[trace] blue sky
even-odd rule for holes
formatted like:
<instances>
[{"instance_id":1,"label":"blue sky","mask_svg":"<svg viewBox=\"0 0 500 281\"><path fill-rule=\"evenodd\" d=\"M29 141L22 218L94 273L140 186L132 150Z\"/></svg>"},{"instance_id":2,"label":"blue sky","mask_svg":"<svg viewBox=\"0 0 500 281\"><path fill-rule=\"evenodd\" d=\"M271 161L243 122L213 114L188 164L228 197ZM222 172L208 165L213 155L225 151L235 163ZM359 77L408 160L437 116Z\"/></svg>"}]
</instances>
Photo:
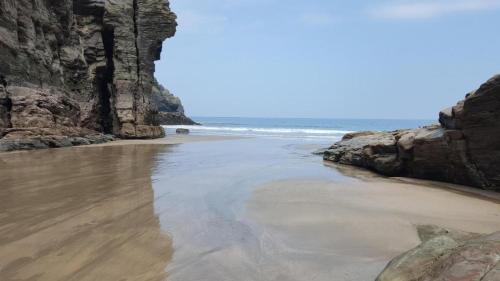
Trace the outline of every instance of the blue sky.
<instances>
[{"instance_id":1,"label":"blue sky","mask_svg":"<svg viewBox=\"0 0 500 281\"><path fill-rule=\"evenodd\" d=\"M434 119L440 109L453 105L469 91L473 90L493 75L500 72L500 0L393 0L348 1L340 0L171 0L171 7L178 15L179 28L176 36L165 42L161 61L157 62L157 79L182 99L188 114L192 116L295 117Z\"/></svg>"}]
</instances>

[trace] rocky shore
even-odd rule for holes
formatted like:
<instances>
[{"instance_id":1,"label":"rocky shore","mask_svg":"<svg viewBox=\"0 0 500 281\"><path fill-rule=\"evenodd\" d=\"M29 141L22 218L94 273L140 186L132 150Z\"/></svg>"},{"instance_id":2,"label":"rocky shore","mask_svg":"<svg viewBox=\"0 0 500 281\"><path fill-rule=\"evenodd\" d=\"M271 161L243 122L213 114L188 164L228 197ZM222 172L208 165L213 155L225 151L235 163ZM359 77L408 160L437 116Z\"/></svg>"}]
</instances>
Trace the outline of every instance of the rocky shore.
<instances>
[{"instance_id":1,"label":"rocky shore","mask_svg":"<svg viewBox=\"0 0 500 281\"><path fill-rule=\"evenodd\" d=\"M342 140L329 148L324 154L324 160L367 168L387 176L404 176L448 182L473 186L485 189L500 191L500 75L497 75L482 85L477 91L467 94L466 98L455 106L442 111L439 116L439 124L416 129L404 130L399 130L391 132L360 132L345 135Z\"/></svg>"},{"instance_id":2,"label":"rocky shore","mask_svg":"<svg viewBox=\"0 0 500 281\"><path fill-rule=\"evenodd\" d=\"M0 97L0 151L67 146L107 141L115 137L129 139L162 137L165 133L158 120L156 107L151 99L154 83L154 61L159 59L163 41L176 33L176 15L170 11L168 0L127 0L119 1L87 0L35 1L0 0Z\"/></svg>"}]
</instances>

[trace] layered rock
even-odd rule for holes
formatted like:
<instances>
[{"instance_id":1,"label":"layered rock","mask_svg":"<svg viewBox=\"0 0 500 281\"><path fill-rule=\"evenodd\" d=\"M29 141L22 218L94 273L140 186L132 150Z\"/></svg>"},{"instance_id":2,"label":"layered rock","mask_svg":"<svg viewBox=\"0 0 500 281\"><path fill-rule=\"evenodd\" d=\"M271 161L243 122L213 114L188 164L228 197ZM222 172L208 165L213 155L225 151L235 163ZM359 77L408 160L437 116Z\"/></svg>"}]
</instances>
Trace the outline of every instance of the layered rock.
<instances>
[{"instance_id":1,"label":"layered rock","mask_svg":"<svg viewBox=\"0 0 500 281\"><path fill-rule=\"evenodd\" d=\"M185 115L184 108L180 99L172 94L172 93L156 81L154 82L152 93L152 103L155 105L158 112L158 123L162 125L200 125Z\"/></svg>"},{"instance_id":2,"label":"layered rock","mask_svg":"<svg viewBox=\"0 0 500 281\"><path fill-rule=\"evenodd\" d=\"M465 99L453 107L442 111L439 118L440 124L416 129L387 132L364 132L346 135L342 140L331 147L324 153L324 160L364 167L388 176L407 176L470 185L487 189L500 190L500 75L494 77L481 86L478 90L467 95Z\"/></svg>"},{"instance_id":3,"label":"layered rock","mask_svg":"<svg viewBox=\"0 0 500 281\"><path fill-rule=\"evenodd\" d=\"M0 96L0 144L8 142L10 148L17 142L29 143L30 139L37 140L48 147L59 145L45 140L56 138L65 139L66 145L79 138L94 139L88 136L101 136L109 134L123 138L152 138L164 136L164 132L157 122L156 110L151 101L151 94L154 82L154 61L159 59L163 40L176 34L176 15L170 11L168 0L64 0L56 1L34 0L0 0Z\"/></svg>"},{"instance_id":4,"label":"layered rock","mask_svg":"<svg viewBox=\"0 0 500 281\"><path fill-rule=\"evenodd\" d=\"M420 226L419 233L422 240L422 244L415 248L397 257L389 263L383 272L377 277L376 281L448 281L457 280L478 281L493 281L500 280L500 232L489 235L481 235L467 233L431 226Z\"/></svg>"}]
</instances>

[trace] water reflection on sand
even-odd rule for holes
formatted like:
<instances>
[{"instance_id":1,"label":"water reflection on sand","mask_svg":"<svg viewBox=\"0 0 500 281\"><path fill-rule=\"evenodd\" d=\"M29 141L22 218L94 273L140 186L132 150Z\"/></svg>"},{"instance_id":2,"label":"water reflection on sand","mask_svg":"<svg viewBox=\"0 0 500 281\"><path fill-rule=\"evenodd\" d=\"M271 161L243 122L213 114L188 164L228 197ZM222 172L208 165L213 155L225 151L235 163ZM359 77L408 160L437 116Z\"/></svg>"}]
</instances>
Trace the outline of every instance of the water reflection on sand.
<instances>
[{"instance_id":1,"label":"water reflection on sand","mask_svg":"<svg viewBox=\"0 0 500 281\"><path fill-rule=\"evenodd\" d=\"M165 268L172 255L171 240L160 228L158 217L154 214L154 195L151 184L151 173L155 163L155 155L166 150L166 146L125 146L121 147L75 148L4 154L0 156L0 176L1 180L0 197L0 280L166 280Z\"/></svg>"}]
</instances>

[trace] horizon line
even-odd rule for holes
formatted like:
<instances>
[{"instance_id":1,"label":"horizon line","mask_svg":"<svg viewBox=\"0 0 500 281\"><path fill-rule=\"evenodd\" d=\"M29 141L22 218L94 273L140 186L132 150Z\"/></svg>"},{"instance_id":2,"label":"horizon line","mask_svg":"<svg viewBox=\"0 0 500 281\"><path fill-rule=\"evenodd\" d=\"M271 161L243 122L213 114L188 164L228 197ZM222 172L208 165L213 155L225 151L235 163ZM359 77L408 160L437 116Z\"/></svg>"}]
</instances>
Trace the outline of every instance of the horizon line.
<instances>
[{"instance_id":1,"label":"horizon line","mask_svg":"<svg viewBox=\"0 0 500 281\"><path fill-rule=\"evenodd\" d=\"M217 116L189 115L190 118L236 118L259 119L330 119L335 120L333 119L342 120L390 120L413 121L434 121L438 122L438 118L433 118L435 119L429 118L367 118L353 117L355 118L337 117L277 117L255 116Z\"/></svg>"}]
</instances>

